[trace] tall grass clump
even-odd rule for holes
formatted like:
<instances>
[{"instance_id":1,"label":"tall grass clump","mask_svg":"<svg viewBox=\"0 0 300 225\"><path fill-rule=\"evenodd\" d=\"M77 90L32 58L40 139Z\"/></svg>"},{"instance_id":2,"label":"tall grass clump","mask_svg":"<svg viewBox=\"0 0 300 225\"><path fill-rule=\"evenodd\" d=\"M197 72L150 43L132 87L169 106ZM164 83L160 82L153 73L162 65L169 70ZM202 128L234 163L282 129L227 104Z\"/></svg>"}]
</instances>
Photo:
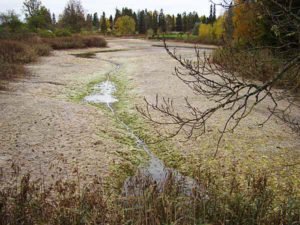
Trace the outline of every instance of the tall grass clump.
<instances>
[{"instance_id":1,"label":"tall grass clump","mask_svg":"<svg viewBox=\"0 0 300 225\"><path fill-rule=\"evenodd\" d=\"M101 37L93 36L89 36L87 37L83 37L83 41L86 47L106 47L107 45L107 44L106 40Z\"/></svg>"},{"instance_id":2,"label":"tall grass clump","mask_svg":"<svg viewBox=\"0 0 300 225\"><path fill-rule=\"evenodd\" d=\"M22 64L23 63L28 63L33 62L37 59L37 55L36 55L34 50L24 43L19 42L15 41L1 40L0 43L0 59L2 62Z\"/></svg>"},{"instance_id":3,"label":"tall grass clump","mask_svg":"<svg viewBox=\"0 0 300 225\"><path fill-rule=\"evenodd\" d=\"M240 162L236 159L224 157L225 160L204 158L193 164L193 176L195 183L188 184L184 178L178 179L177 172L168 172L162 184L158 184L145 174L138 172L127 189L117 190L114 183L110 183L97 178L85 185L81 184L78 174L70 177L68 181L63 181L56 177L57 181L48 187L32 180L28 174L17 179L13 186L3 188L0 192L0 224L17 224L21 222L25 224L140 224L150 225L163 224L177 224L252 225L292 225L300 223L300 199L294 182L288 177L283 180L291 180L284 185L274 173L269 172L265 169L255 169L250 166L251 162ZM295 176L293 170L298 168L290 168L283 172Z\"/></svg>"},{"instance_id":4,"label":"tall grass clump","mask_svg":"<svg viewBox=\"0 0 300 225\"><path fill-rule=\"evenodd\" d=\"M13 79L17 77L21 77L27 74L26 70L23 66L23 64L32 62L36 61L37 57L35 50L31 48L27 45L23 43L16 41L4 40L0 40L0 80L2 80L0 86L3 88L4 85L3 80L8 80Z\"/></svg>"},{"instance_id":5,"label":"tall grass clump","mask_svg":"<svg viewBox=\"0 0 300 225\"><path fill-rule=\"evenodd\" d=\"M49 56L52 50L51 46L48 45L44 43L36 43L38 44L34 44L33 47L33 48L35 52L38 56Z\"/></svg>"},{"instance_id":6,"label":"tall grass clump","mask_svg":"<svg viewBox=\"0 0 300 225\"><path fill-rule=\"evenodd\" d=\"M120 224L122 219L118 211L111 207L110 194L103 191L103 184L96 180L83 188L75 181L64 182L61 180L57 180L56 184L46 188L40 183L31 181L29 173L19 178L21 179L19 183L15 182L15 186L9 188L5 188L0 191L0 224Z\"/></svg>"},{"instance_id":7,"label":"tall grass clump","mask_svg":"<svg viewBox=\"0 0 300 225\"><path fill-rule=\"evenodd\" d=\"M63 49L73 49L78 48L97 47L106 47L107 45L106 41L102 38L101 37L89 36L85 37L79 36L74 36L70 37L63 37L49 38L43 39L43 42L49 45L54 49L58 50Z\"/></svg>"}]
</instances>

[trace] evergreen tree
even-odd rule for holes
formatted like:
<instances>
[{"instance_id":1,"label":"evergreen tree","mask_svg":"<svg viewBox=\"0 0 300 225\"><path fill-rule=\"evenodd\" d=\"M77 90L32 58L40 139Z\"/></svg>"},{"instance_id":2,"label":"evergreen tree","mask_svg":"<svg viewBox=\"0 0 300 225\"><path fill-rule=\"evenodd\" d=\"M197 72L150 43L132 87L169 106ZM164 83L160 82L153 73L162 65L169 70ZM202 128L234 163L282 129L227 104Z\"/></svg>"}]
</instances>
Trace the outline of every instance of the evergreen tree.
<instances>
[{"instance_id":1,"label":"evergreen tree","mask_svg":"<svg viewBox=\"0 0 300 225\"><path fill-rule=\"evenodd\" d=\"M195 12L194 17L194 21L193 22L194 24L200 22L198 14Z\"/></svg>"},{"instance_id":2,"label":"evergreen tree","mask_svg":"<svg viewBox=\"0 0 300 225\"><path fill-rule=\"evenodd\" d=\"M199 22L203 24L208 24L209 22L209 18L204 15L199 18Z\"/></svg>"},{"instance_id":3,"label":"evergreen tree","mask_svg":"<svg viewBox=\"0 0 300 225\"><path fill-rule=\"evenodd\" d=\"M122 16L126 16L133 17L133 13L132 9L130 9L126 7L124 8L122 8L121 16L122 14Z\"/></svg>"},{"instance_id":4,"label":"evergreen tree","mask_svg":"<svg viewBox=\"0 0 300 225\"><path fill-rule=\"evenodd\" d=\"M101 32L106 33L107 32L107 28L106 19L105 12L103 12L100 22L100 24Z\"/></svg>"},{"instance_id":5,"label":"evergreen tree","mask_svg":"<svg viewBox=\"0 0 300 225\"><path fill-rule=\"evenodd\" d=\"M214 3L213 12L213 23L217 20L216 15L216 6Z\"/></svg>"},{"instance_id":6,"label":"evergreen tree","mask_svg":"<svg viewBox=\"0 0 300 225\"><path fill-rule=\"evenodd\" d=\"M194 21L194 15L190 12L187 16L187 31L190 32L191 31L193 27L195 22Z\"/></svg>"},{"instance_id":7,"label":"evergreen tree","mask_svg":"<svg viewBox=\"0 0 300 225\"><path fill-rule=\"evenodd\" d=\"M139 12L138 17L138 30L140 34L145 34L146 30L145 29L145 14L144 10L143 10Z\"/></svg>"},{"instance_id":8,"label":"evergreen tree","mask_svg":"<svg viewBox=\"0 0 300 225\"><path fill-rule=\"evenodd\" d=\"M185 11L182 16L182 31L184 32L188 31L187 30L188 21L187 16Z\"/></svg>"},{"instance_id":9,"label":"evergreen tree","mask_svg":"<svg viewBox=\"0 0 300 225\"><path fill-rule=\"evenodd\" d=\"M86 26L87 30L92 31L93 25L93 18L92 14L87 14L86 19Z\"/></svg>"},{"instance_id":10,"label":"evergreen tree","mask_svg":"<svg viewBox=\"0 0 300 225\"><path fill-rule=\"evenodd\" d=\"M81 28L85 25L85 21L84 10L79 0L69 0L69 1L66 6L59 22L60 22L62 26L66 27L70 27L73 32L80 32Z\"/></svg>"},{"instance_id":11,"label":"evergreen tree","mask_svg":"<svg viewBox=\"0 0 300 225\"><path fill-rule=\"evenodd\" d=\"M146 31L151 28L153 29L152 18L152 12L150 11L148 12L146 8L145 13L145 31Z\"/></svg>"},{"instance_id":12,"label":"evergreen tree","mask_svg":"<svg viewBox=\"0 0 300 225\"><path fill-rule=\"evenodd\" d=\"M53 12L52 17L52 24L55 25L57 24L55 23L57 23L55 14Z\"/></svg>"},{"instance_id":13,"label":"evergreen tree","mask_svg":"<svg viewBox=\"0 0 300 225\"><path fill-rule=\"evenodd\" d=\"M121 17L121 13L119 9L118 11L117 7L116 10L114 20L114 24L116 22L119 17Z\"/></svg>"},{"instance_id":14,"label":"evergreen tree","mask_svg":"<svg viewBox=\"0 0 300 225\"><path fill-rule=\"evenodd\" d=\"M167 14L165 18L166 18L166 31L168 32L172 31L173 25L172 19L173 20L171 15Z\"/></svg>"},{"instance_id":15,"label":"evergreen tree","mask_svg":"<svg viewBox=\"0 0 300 225\"><path fill-rule=\"evenodd\" d=\"M177 14L176 21L176 31L180 31L178 32L182 31L182 18L181 14Z\"/></svg>"},{"instance_id":16,"label":"evergreen tree","mask_svg":"<svg viewBox=\"0 0 300 225\"><path fill-rule=\"evenodd\" d=\"M163 9L161 9L158 20L158 24L159 28L162 32L166 32L166 22L164 14Z\"/></svg>"},{"instance_id":17,"label":"evergreen tree","mask_svg":"<svg viewBox=\"0 0 300 225\"><path fill-rule=\"evenodd\" d=\"M212 24L213 22L213 7L211 3L210 8L210 14L208 19L208 23Z\"/></svg>"},{"instance_id":18,"label":"evergreen tree","mask_svg":"<svg viewBox=\"0 0 300 225\"><path fill-rule=\"evenodd\" d=\"M175 21L175 17L176 16L172 15L172 31L175 31L176 29Z\"/></svg>"},{"instance_id":19,"label":"evergreen tree","mask_svg":"<svg viewBox=\"0 0 300 225\"><path fill-rule=\"evenodd\" d=\"M98 12L94 13L93 18L93 26L98 29L99 29L100 23L99 16L98 18L98 13L96 13Z\"/></svg>"},{"instance_id":20,"label":"evergreen tree","mask_svg":"<svg viewBox=\"0 0 300 225\"><path fill-rule=\"evenodd\" d=\"M138 18L136 13L134 12L132 16L133 20L134 18L135 24L135 30L138 30Z\"/></svg>"},{"instance_id":21,"label":"evergreen tree","mask_svg":"<svg viewBox=\"0 0 300 225\"><path fill-rule=\"evenodd\" d=\"M152 19L152 28L154 32L155 36L157 34L158 28L158 13L156 10L153 12Z\"/></svg>"},{"instance_id":22,"label":"evergreen tree","mask_svg":"<svg viewBox=\"0 0 300 225\"><path fill-rule=\"evenodd\" d=\"M225 40L228 40L230 43L233 39L234 30L233 19L232 21L234 13L234 12L232 4L231 3L228 9L225 14L224 27L225 33L224 31Z\"/></svg>"},{"instance_id":23,"label":"evergreen tree","mask_svg":"<svg viewBox=\"0 0 300 225\"><path fill-rule=\"evenodd\" d=\"M112 15L110 15L109 19L110 25L110 29L113 30L113 28L114 24L113 26L114 23Z\"/></svg>"},{"instance_id":24,"label":"evergreen tree","mask_svg":"<svg viewBox=\"0 0 300 225\"><path fill-rule=\"evenodd\" d=\"M199 35L199 31L200 25L202 23L198 22L196 24L195 22L192 32L193 35Z\"/></svg>"}]
</instances>

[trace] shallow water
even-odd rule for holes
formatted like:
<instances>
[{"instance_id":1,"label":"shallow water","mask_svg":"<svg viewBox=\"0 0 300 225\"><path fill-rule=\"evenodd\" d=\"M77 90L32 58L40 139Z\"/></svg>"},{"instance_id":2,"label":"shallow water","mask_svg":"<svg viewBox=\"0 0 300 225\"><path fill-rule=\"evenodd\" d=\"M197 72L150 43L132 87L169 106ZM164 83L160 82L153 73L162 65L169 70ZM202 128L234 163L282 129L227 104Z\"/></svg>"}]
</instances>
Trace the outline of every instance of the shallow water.
<instances>
[{"instance_id":1,"label":"shallow water","mask_svg":"<svg viewBox=\"0 0 300 225\"><path fill-rule=\"evenodd\" d=\"M120 65L116 63L111 61L106 61L114 65L115 65L115 69L106 74L107 80L98 84L93 87L93 93L90 95L85 97L84 101L91 103L104 103L111 111L115 116L118 121L125 127L128 132L136 141L137 147L141 148L149 155L150 159L148 163L140 167L137 172L133 177L129 177L125 182L123 188L123 194L127 196L128 195L139 195L145 186L145 182L149 182L157 184L158 189L162 191L165 182L168 176L172 175L176 182L180 182L183 186L185 193L191 195L191 188L197 186L196 181L190 178L184 176L178 172L165 167L164 163L152 154L150 150L147 146L145 142L136 135L134 133L131 128L127 125L119 118L117 113L116 113L111 105L119 100L113 95L117 90L115 84L110 81L110 74L115 72L119 70ZM141 181L142 177L148 179Z\"/></svg>"},{"instance_id":2,"label":"shallow water","mask_svg":"<svg viewBox=\"0 0 300 225\"><path fill-rule=\"evenodd\" d=\"M93 90L94 90L92 94L84 98L84 101L91 103L103 103L110 104L114 103L118 101L113 95L116 91L116 88L114 83L110 81L106 80L108 81L102 82L94 86Z\"/></svg>"}]
</instances>

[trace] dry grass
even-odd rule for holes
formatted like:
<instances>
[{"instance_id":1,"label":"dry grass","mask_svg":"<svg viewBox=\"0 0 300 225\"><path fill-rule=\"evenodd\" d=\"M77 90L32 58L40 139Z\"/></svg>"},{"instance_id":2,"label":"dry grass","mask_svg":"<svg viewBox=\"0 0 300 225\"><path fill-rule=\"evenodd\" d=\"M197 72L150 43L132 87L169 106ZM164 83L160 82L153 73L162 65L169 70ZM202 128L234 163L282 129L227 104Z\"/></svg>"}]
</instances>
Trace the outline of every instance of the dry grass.
<instances>
[{"instance_id":1,"label":"dry grass","mask_svg":"<svg viewBox=\"0 0 300 225\"><path fill-rule=\"evenodd\" d=\"M24 67L24 64L33 62L37 60L41 56L48 56L53 49L72 49L76 48L99 47L106 47L107 45L106 41L103 38L94 36L87 36L83 37L79 36L74 36L72 37L67 37L53 38L41 39L37 37L33 37L30 39L24 38L24 40L0 40L0 89L4 89L7 84L7 80L12 80L19 77L23 77L28 74L28 73Z\"/></svg>"},{"instance_id":2,"label":"dry grass","mask_svg":"<svg viewBox=\"0 0 300 225\"><path fill-rule=\"evenodd\" d=\"M106 41L102 38L101 37L89 36L85 37L81 36L75 36L71 37L63 37L51 38L43 39L43 42L48 44L49 45L54 49L58 49L56 50L63 49L73 49L78 48L97 47L106 47L107 45Z\"/></svg>"},{"instance_id":3,"label":"dry grass","mask_svg":"<svg viewBox=\"0 0 300 225\"><path fill-rule=\"evenodd\" d=\"M260 224L264 225L299 224L300 220L300 199L293 191L283 193L281 201L277 202L276 193L273 189L272 178L266 173L256 173L257 171L239 174L237 164L229 165L229 169L220 174L215 173L217 169L215 164L222 163L219 159L209 165L201 166L193 172L197 185L191 188L192 192L186 192L186 187L183 180L176 179L174 173L169 173L166 177L162 189L158 189L157 184L148 177L142 174L137 176L135 186L141 187L134 195L126 196L119 194L122 190L115 190L115 185L96 178L89 184L84 186L80 185L79 173L68 181L63 181L58 178L55 184L47 188L41 183L30 181L30 175L20 176L20 169L14 165L14 175L10 178L15 181L13 186L0 190L0 224L113 224L146 224L150 225L163 224L213 224L217 225L230 224L243 224L250 225ZM248 181L245 186L240 181L240 175Z\"/></svg>"},{"instance_id":4,"label":"dry grass","mask_svg":"<svg viewBox=\"0 0 300 225\"><path fill-rule=\"evenodd\" d=\"M34 44L33 46L35 53L39 56L49 56L52 50L52 49L49 45L42 43L36 43L38 44Z\"/></svg>"},{"instance_id":5,"label":"dry grass","mask_svg":"<svg viewBox=\"0 0 300 225\"><path fill-rule=\"evenodd\" d=\"M15 41L0 41L0 88L4 88L6 84L5 80L10 80L18 77L22 77L29 73L24 68L23 64L35 61L37 58L37 56L34 50L27 45L26 44Z\"/></svg>"},{"instance_id":6,"label":"dry grass","mask_svg":"<svg viewBox=\"0 0 300 225\"><path fill-rule=\"evenodd\" d=\"M16 41L10 41L2 40L4 41L0 41L0 59L2 62L13 63L21 64L28 63L35 61L37 59L37 55L36 55L34 50L28 45L27 44Z\"/></svg>"}]
</instances>

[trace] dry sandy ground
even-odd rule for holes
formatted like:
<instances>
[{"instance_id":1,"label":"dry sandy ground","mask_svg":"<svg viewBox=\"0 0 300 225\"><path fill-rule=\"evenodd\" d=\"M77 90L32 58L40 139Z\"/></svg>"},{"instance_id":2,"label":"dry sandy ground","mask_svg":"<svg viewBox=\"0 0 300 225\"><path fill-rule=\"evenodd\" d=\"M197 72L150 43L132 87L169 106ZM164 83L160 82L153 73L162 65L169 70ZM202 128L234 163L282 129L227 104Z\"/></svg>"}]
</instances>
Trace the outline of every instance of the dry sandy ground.
<instances>
[{"instance_id":1,"label":"dry sandy ground","mask_svg":"<svg viewBox=\"0 0 300 225\"><path fill-rule=\"evenodd\" d=\"M200 107L207 108L211 103L204 98L196 95L172 74L176 64L165 52L163 48L151 46L155 43L143 40L123 39L112 39L108 41L110 49L126 49L126 51L98 53L96 58L90 59L77 58L70 53L93 51L100 49L60 51L54 51L51 56L42 58L40 62L28 66L34 75L28 79L19 81L10 84L10 91L1 91L0 96L0 165L2 176L6 175L13 161L21 166L23 171L29 171L38 177L42 173L46 180L52 180L51 176L59 175L65 177L71 176L76 168L79 168L82 177L89 178L98 175L104 177L110 174L110 165L117 163L119 159L114 152L128 150L128 147L106 136L101 135L101 133L119 133L115 135L124 135L125 131L117 130L110 126L111 117L107 113L96 107L82 102L75 102L70 100L71 97L87 90L87 84L92 81L104 78L106 73L113 69L113 65L102 60L111 60L122 65L115 78L126 76L130 81L131 93L137 104L142 103L143 96L153 100L156 94L173 98L179 111L184 112L183 102L185 96L190 96L190 101ZM266 105L263 105L241 124L236 133L226 135L222 144L224 150L229 143L232 148L243 150L259 149L263 151L283 148L295 151L300 149L300 139L289 128L273 119L265 126L259 129L254 128L254 124L264 117ZM224 114L219 114L209 125L210 133L193 143L180 144L175 140L176 147L183 151L198 151L202 148L214 149L218 135L217 128L223 125L228 115ZM178 48L179 53L189 56L193 53L193 49L183 48ZM188 44L174 44L186 46Z\"/></svg>"}]
</instances>

